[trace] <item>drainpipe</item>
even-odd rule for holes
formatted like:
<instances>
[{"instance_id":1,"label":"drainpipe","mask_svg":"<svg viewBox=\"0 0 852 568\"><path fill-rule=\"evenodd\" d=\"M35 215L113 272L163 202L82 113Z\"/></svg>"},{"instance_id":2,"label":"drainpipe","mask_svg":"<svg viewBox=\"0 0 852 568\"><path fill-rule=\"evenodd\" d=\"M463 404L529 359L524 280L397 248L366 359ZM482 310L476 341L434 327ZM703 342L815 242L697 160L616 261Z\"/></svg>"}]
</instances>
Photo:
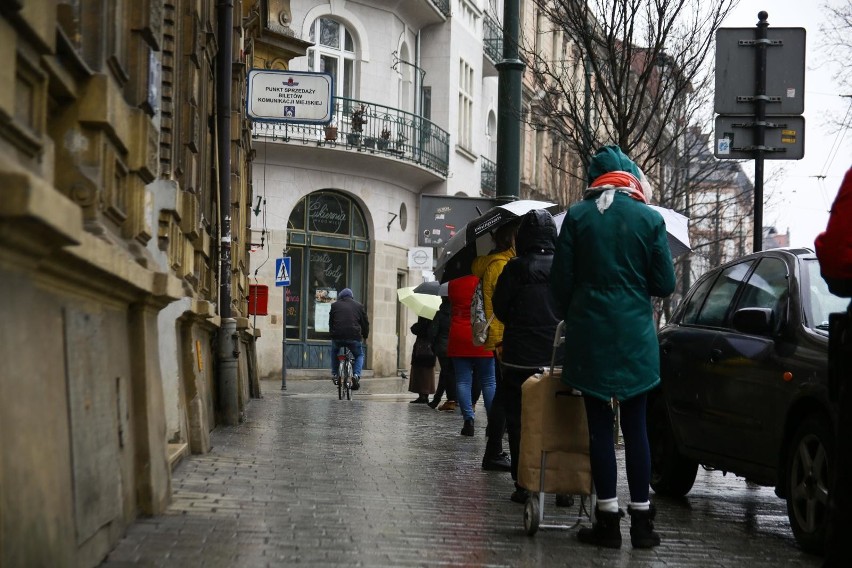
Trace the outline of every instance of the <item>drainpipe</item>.
<instances>
[{"instance_id":1,"label":"drainpipe","mask_svg":"<svg viewBox=\"0 0 852 568\"><path fill-rule=\"evenodd\" d=\"M420 73L421 65L421 30L418 29L416 36L415 49L415 75L414 112L415 116L420 117L422 104L421 97L421 89L422 89Z\"/></svg>"},{"instance_id":2,"label":"drainpipe","mask_svg":"<svg viewBox=\"0 0 852 568\"><path fill-rule=\"evenodd\" d=\"M233 39L233 0L217 0L218 44L219 48L216 66L216 87L217 113L216 118L220 229L220 274L219 309L220 314L218 384L221 419L225 425L237 425L239 421L237 374L237 359L239 352L239 340L236 328L236 320L231 317L231 193L230 189L231 167L230 139L231 135L232 61Z\"/></svg>"}]
</instances>

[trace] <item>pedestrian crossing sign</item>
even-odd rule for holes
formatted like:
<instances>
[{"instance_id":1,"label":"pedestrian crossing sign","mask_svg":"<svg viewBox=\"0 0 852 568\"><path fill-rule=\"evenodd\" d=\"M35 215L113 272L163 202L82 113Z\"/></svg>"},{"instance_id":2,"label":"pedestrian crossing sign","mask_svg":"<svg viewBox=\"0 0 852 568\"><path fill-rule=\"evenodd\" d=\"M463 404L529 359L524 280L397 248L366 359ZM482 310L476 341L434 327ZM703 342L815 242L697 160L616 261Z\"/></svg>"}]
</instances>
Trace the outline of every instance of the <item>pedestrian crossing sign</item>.
<instances>
[{"instance_id":1,"label":"pedestrian crossing sign","mask_svg":"<svg viewBox=\"0 0 852 568\"><path fill-rule=\"evenodd\" d=\"M289 286L291 283L291 257L276 258L276 273L275 286Z\"/></svg>"}]
</instances>

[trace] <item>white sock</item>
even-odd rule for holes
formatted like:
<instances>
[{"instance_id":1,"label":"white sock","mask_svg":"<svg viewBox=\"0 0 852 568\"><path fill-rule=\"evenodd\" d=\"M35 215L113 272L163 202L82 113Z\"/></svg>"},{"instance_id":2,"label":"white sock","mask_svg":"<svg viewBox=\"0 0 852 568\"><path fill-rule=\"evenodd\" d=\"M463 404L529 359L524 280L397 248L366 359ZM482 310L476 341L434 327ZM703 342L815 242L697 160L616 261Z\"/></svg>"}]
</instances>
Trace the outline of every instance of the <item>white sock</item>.
<instances>
[{"instance_id":1,"label":"white sock","mask_svg":"<svg viewBox=\"0 0 852 568\"><path fill-rule=\"evenodd\" d=\"M638 503L630 502L629 507L633 510L641 511L645 511L649 510L650 506L650 501L647 501Z\"/></svg>"},{"instance_id":2,"label":"white sock","mask_svg":"<svg viewBox=\"0 0 852 568\"><path fill-rule=\"evenodd\" d=\"M616 498L606 499L597 499L597 505L598 509L602 512L614 513L618 512L618 501L617 496Z\"/></svg>"}]
</instances>

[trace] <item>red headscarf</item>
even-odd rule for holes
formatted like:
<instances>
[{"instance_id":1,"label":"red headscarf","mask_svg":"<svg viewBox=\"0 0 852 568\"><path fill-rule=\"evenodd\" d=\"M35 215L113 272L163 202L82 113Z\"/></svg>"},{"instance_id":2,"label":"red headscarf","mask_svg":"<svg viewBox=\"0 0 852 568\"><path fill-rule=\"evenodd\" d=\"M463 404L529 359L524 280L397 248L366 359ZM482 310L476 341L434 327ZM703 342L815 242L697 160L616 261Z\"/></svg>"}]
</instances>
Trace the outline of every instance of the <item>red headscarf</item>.
<instances>
[{"instance_id":1,"label":"red headscarf","mask_svg":"<svg viewBox=\"0 0 852 568\"><path fill-rule=\"evenodd\" d=\"M613 171L602 175L596 178L591 185L592 188L602 188L607 187L621 189L631 197L644 203L648 203L648 199L644 192L643 187L638 178L629 172L621 171Z\"/></svg>"}]
</instances>

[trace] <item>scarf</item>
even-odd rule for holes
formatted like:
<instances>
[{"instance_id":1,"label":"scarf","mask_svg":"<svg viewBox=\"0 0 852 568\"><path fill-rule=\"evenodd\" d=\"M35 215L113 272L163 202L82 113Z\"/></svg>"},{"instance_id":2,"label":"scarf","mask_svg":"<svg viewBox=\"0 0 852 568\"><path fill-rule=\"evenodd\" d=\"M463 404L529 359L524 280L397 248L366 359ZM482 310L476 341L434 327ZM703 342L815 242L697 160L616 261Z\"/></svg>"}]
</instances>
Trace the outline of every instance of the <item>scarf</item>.
<instances>
[{"instance_id":1,"label":"scarf","mask_svg":"<svg viewBox=\"0 0 852 568\"><path fill-rule=\"evenodd\" d=\"M596 198L596 205L598 210L602 214L609 208L614 199L614 194L617 192L625 194L632 198L647 204L648 200L644 192L643 186L637 177L630 173L622 171L614 171L602 175L595 179L590 187L584 192L583 199Z\"/></svg>"}]
</instances>

